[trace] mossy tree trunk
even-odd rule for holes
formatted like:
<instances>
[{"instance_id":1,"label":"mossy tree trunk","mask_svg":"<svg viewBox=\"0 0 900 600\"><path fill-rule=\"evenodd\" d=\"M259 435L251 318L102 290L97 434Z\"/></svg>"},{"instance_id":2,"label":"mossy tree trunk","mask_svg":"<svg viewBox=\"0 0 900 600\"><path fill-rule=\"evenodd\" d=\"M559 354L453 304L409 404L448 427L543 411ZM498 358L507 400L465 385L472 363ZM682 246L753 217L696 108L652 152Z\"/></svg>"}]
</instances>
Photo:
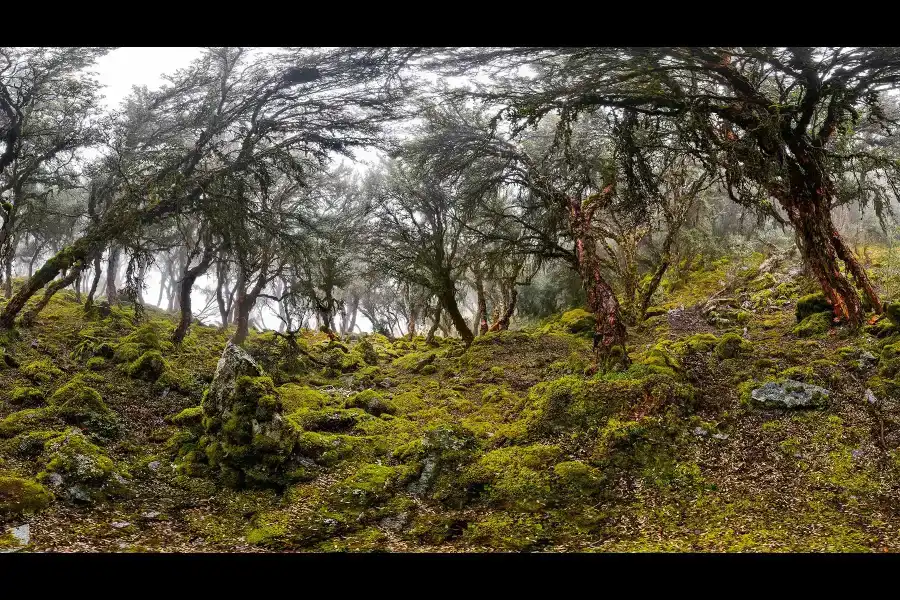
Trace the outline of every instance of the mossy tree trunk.
<instances>
[{"instance_id":1,"label":"mossy tree trunk","mask_svg":"<svg viewBox=\"0 0 900 600\"><path fill-rule=\"evenodd\" d=\"M113 305L117 300L117 294L116 281L119 265L119 257L122 250L116 245L111 245L109 249L107 276L105 291L107 302Z\"/></svg>"},{"instance_id":2,"label":"mossy tree trunk","mask_svg":"<svg viewBox=\"0 0 900 600\"><path fill-rule=\"evenodd\" d=\"M474 336L465 320L460 312L455 296L455 287L448 273L442 283L442 288L439 295L439 299L444 309L448 314L453 325L467 346L471 345L474 340Z\"/></svg>"},{"instance_id":3,"label":"mossy tree trunk","mask_svg":"<svg viewBox=\"0 0 900 600\"><path fill-rule=\"evenodd\" d=\"M52 298L58 291L67 287L77 280L80 275L82 268L82 263L79 262L74 265L66 275L50 284L46 289L42 298L27 312L23 315L22 320L24 325L31 325L39 314L47 305Z\"/></svg>"}]
</instances>

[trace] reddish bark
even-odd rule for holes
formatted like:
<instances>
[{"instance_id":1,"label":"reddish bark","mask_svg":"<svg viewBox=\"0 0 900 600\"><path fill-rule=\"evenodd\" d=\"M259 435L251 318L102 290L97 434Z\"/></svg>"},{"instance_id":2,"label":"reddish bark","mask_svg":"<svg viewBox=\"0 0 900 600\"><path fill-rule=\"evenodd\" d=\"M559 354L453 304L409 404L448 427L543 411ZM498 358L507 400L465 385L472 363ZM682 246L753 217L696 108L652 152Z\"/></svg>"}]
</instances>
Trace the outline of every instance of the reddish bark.
<instances>
[{"instance_id":1,"label":"reddish bark","mask_svg":"<svg viewBox=\"0 0 900 600\"><path fill-rule=\"evenodd\" d=\"M591 198L583 204L579 199L573 199L568 202L570 225L575 241L575 260L587 297L587 308L596 316L595 335L595 346L601 358L605 361L612 356L614 347L621 348L621 361L625 364L629 363L625 345L626 331L621 315L620 305L611 287L605 280L601 271L601 262L597 252L597 240L592 230L591 223L594 212L601 202L613 192L613 186L608 186L599 197Z\"/></svg>"}]
</instances>

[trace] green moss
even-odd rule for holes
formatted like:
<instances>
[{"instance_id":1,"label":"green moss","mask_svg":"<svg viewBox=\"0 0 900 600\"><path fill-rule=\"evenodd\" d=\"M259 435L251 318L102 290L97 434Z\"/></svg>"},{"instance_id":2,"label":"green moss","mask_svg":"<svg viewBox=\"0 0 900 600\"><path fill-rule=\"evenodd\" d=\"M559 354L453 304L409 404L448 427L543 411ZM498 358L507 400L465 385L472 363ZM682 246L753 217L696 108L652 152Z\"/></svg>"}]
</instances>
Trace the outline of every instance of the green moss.
<instances>
[{"instance_id":1,"label":"green moss","mask_svg":"<svg viewBox=\"0 0 900 600\"><path fill-rule=\"evenodd\" d=\"M51 409L47 408L38 408L36 409L27 409L12 413L2 420L0 420L0 438L6 438L13 437L26 431L37 429L39 426L56 421L55 415Z\"/></svg>"},{"instance_id":2,"label":"green moss","mask_svg":"<svg viewBox=\"0 0 900 600\"><path fill-rule=\"evenodd\" d=\"M355 470L355 472L339 484L338 490L343 496L345 501L355 506L366 506L385 501L392 495L393 491L407 480L411 473L409 467L404 465L398 466L389 466L377 464L365 464Z\"/></svg>"},{"instance_id":3,"label":"green moss","mask_svg":"<svg viewBox=\"0 0 900 600\"><path fill-rule=\"evenodd\" d=\"M524 511L535 511L544 509L553 502L552 481L552 466L561 453L558 447L540 444L531 446L514 446L489 452L467 471L463 479L469 486L475 486L482 489L481 494L487 501L498 507Z\"/></svg>"},{"instance_id":4,"label":"green moss","mask_svg":"<svg viewBox=\"0 0 900 600\"><path fill-rule=\"evenodd\" d=\"M70 382L56 390L50 398L49 403L54 412L69 424L73 424L89 430L94 430L105 436L113 435L117 428L116 416L106 405L98 392L85 384L83 378L77 377Z\"/></svg>"},{"instance_id":5,"label":"green moss","mask_svg":"<svg viewBox=\"0 0 900 600\"><path fill-rule=\"evenodd\" d=\"M116 346L113 358L116 363L131 363L138 359L143 353L142 347L138 344L130 342L123 342Z\"/></svg>"},{"instance_id":6,"label":"green moss","mask_svg":"<svg viewBox=\"0 0 900 600\"><path fill-rule=\"evenodd\" d=\"M127 372L130 377L137 379L141 379L153 382L157 380L163 373L167 367L166 363L159 351L155 350L151 350L144 353L137 359L132 362L128 365Z\"/></svg>"},{"instance_id":7,"label":"green moss","mask_svg":"<svg viewBox=\"0 0 900 600\"><path fill-rule=\"evenodd\" d=\"M44 471L37 477L43 482L58 486L73 501L88 503L105 500L109 497L127 494L126 479L116 470L113 462L104 450L92 443L76 429L71 429L45 442L45 455L49 458ZM61 481L54 478L59 476Z\"/></svg>"},{"instance_id":8,"label":"green moss","mask_svg":"<svg viewBox=\"0 0 900 600\"><path fill-rule=\"evenodd\" d=\"M468 525L463 538L471 543L493 549L519 551L527 550L545 541L547 537L547 532L541 519L533 516L520 514L495 512L485 516Z\"/></svg>"},{"instance_id":9,"label":"green moss","mask_svg":"<svg viewBox=\"0 0 900 600\"><path fill-rule=\"evenodd\" d=\"M204 415L202 405L185 409L170 418L170 421L174 424L186 427L201 425Z\"/></svg>"},{"instance_id":10,"label":"green moss","mask_svg":"<svg viewBox=\"0 0 900 600\"><path fill-rule=\"evenodd\" d=\"M44 384L48 383L62 376L63 372L58 368L48 359L41 359L30 363L21 369L23 375L35 383Z\"/></svg>"},{"instance_id":11,"label":"green moss","mask_svg":"<svg viewBox=\"0 0 900 600\"><path fill-rule=\"evenodd\" d=\"M292 412L299 409L318 409L323 407L328 403L329 397L328 395L312 388L295 384L287 384L278 388L282 401L283 406L286 411Z\"/></svg>"},{"instance_id":12,"label":"green moss","mask_svg":"<svg viewBox=\"0 0 900 600\"><path fill-rule=\"evenodd\" d=\"M590 332L594 330L596 319L594 315L583 309L574 309L564 313L559 320L560 325L567 331L574 334Z\"/></svg>"},{"instance_id":13,"label":"green moss","mask_svg":"<svg viewBox=\"0 0 900 600\"><path fill-rule=\"evenodd\" d=\"M705 353L710 351L715 347L719 340L714 334L708 333L699 333L688 337L681 341L680 344L675 347L682 352Z\"/></svg>"},{"instance_id":14,"label":"green moss","mask_svg":"<svg viewBox=\"0 0 900 600\"><path fill-rule=\"evenodd\" d=\"M796 308L796 318L798 323L800 323L812 315L819 313L830 313L833 308L823 293L820 292L804 296L798 300Z\"/></svg>"},{"instance_id":15,"label":"green moss","mask_svg":"<svg viewBox=\"0 0 900 600\"><path fill-rule=\"evenodd\" d=\"M19 406L34 407L42 405L46 399L44 392L38 388L30 387L18 387L13 390L10 400L11 403Z\"/></svg>"},{"instance_id":16,"label":"green moss","mask_svg":"<svg viewBox=\"0 0 900 600\"><path fill-rule=\"evenodd\" d=\"M397 408L390 401L385 399L383 395L373 390L368 389L352 395L347 400L345 405L349 408L359 408L375 416L379 416L383 414L397 414Z\"/></svg>"},{"instance_id":17,"label":"green moss","mask_svg":"<svg viewBox=\"0 0 900 600\"><path fill-rule=\"evenodd\" d=\"M752 350L752 344L741 336L735 333L728 333L723 336L716 346L716 354L721 358L733 358Z\"/></svg>"},{"instance_id":18,"label":"green moss","mask_svg":"<svg viewBox=\"0 0 900 600\"><path fill-rule=\"evenodd\" d=\"M100 356L96 356L89 359L86 364L87 368L93 371L98 371L104 369L106 365L106 359Z\"/></svg>"},{"instance_id":19,"label":"green moss","mask_svg":"<svg viewBox=\"0 0 900 600\"><path fill-rule=\"evenodd\" d=\"M13 477L0 477L0 519L15 517L25 514L37 512L47 507L54 499L53 494L40 484L30 480Z\"/></svg>"},{"instance_id":20,"label":"green moss","mask_svg":"<svg viewBox=\"0 0 900 600\"><path fill-rule=\"evenodd\" d=\"M828 332L832 324L831 314L826 312L817 312L806 317L797 325L792 329L792 333L799 337L810 337L823 335Z\"/></svg>"}]
</instances>

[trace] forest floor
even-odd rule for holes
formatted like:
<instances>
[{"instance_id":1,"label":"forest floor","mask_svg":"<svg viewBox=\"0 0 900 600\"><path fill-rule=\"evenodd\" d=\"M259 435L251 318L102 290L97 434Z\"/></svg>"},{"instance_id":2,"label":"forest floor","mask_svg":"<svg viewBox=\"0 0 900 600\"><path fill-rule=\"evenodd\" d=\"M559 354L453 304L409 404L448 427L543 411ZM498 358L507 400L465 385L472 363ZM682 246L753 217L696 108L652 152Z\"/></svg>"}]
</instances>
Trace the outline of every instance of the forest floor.
<instances>
[{"instance_id":1,"label":"forest floor","mask_svg":"<svg viewBox=\"0 0 900 600\"><path fill-rule=\"evenodd\" d=\"M774 266L758 255L706 262L679 279L668 279L650 319L630 329L628 347L632 365L625 370L594 374L591 368L591 316L577 308L526 329L482 336L467 350L456 340L396 340L370 334L364 342L334 343L318 332L304 333L299 354L270 332L252 334L245 347L272 378L285 415L296 424L302 465L285 488L232 490L199 455L210 454L197 407L213 375L228 334L197 325L178 348L167 342L175 317L152 309L137 323L131 307L115 307L108 317L87 316L70 293L59 294L31 327L22 327L0 339L0 548L40 552L491 551L900 551L900 358L900 331L886 319L853 333L813 310L798 326L797 302L816 289L791 259ZM760 384L788 379L827 388L827 402L808 410L761 407L750 395ZM877 254L870 271L883 290L892 282ZM28 524L28 545L5 531Z\"/></svg>"}]
</instances>

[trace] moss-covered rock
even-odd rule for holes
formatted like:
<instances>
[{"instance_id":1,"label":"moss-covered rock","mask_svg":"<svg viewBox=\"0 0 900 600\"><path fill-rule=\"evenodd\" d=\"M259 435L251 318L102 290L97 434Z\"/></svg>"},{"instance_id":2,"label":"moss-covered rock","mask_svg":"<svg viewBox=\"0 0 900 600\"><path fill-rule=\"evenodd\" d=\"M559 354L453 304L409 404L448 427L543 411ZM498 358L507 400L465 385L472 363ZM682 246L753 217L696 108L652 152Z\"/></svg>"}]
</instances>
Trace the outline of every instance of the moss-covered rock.
<instances>
[{"instance_id":1,"label":"moss-covered rock","mask_svg":"<svg viewBox=\"0 0 900 600\"><path fill-rule=\"evenodd\" d=\"M74 502L83 503L92 503L104 501L110 498L127 495L128 487L126 478L115 467L114 463L103 449L90 442L78 429L73 428L50 439L45 443L44 452L47 461L43 472L39 474L38 479L62 496Z\"/></svg>"},{"instance_id":2,"label":"moss-covered rock","mask_svg":"<svg viewBox=\"0 0 900 600\"><path fill-rule=\"evenodd\" d=\"M799 337L807 337L820 336L826 334L829 330L832 324L831 312L816 312L808 316L801 321L792 329L792 333Z\"/></svg>"},{"instance_id":3,"label":"moss-covered rock","mask_svg":"<svg viewBox=\"0 0 900 600\"><path fill-rule=\"evenodd\" d=\"M46 384L62 376L63 372L58 368L48 359L41 359L28 364L21 369L22 374L33 382L40 384Z\"/></svg>"},{"instance_id":4,"label":"moss-covered rock","mask_svg":"<svg viewBox=\"0 0 900 600\"><path fill-rule=\"evenodd\" d=\"M107 406L98 392L87 385L82 377L78 377L56 390L50 398L49 403L55 414L70 424L77 425L88 431L97 433L102 436L109 437L115 435L118 429L116 416Z\"/></svg>"},{"instance_id":5,"label":"moss-covered rock","mask_svg":"<svg viewBox=\"0 0 900 600\"><path fill-rule=\"evenodd\" d=\"M6 477L0 476L0 520L40 511L47 507L54 499L53 494L43 486L33 481L16 477Z\"/></svg>"},{"instance_id":6,"label":"moss-covered rock","mask_svg":"<svg viewBox=\"0 0 900 600\"><path fill-rule=\"evenodd\" d=\"M501 508L524 511L536 511L545 509L553 503L553 474L552 467L561 454L559 447L538 444L530 446L515 446L499 449L487 453L465 473L463 480L470 486L474 486L487 501Z\"/></svg>"},{"instance_id":7,"label":"moss-covered rock","mask_svg":"<svg viewBox=\"0 0 900 600\"><path fill-rule=\"evenodd\" d=\"M570 333L576 334L590 332L594 330L596 322L596 316L583 309L574 309L564 313L559 320L561 326Z\"/></svg>"},{"instance_id":8,"label":"moss-covered rock","mask_svg":"<svg viewBox=\"0 0 900 600\"><path fill-rule=\"evenodd\" d=\"M28 407L36 407L45 403L46 399L44 392L38 388L32 387L18 387L13 390L10 401L13 405Z\"/></svg>"},{"instance_id":9,"label":"moss-covered rock","mask_svg":"<svg viewBox=\"0 0 900 600\"><path fill-rule=\"evenodd\" d=\"M736 333L728 333L723 336L716 346L716 353L719 357L724 359L729 358L734 358L742 354L752 350L752 344Z\"/></svg>"},{"instance_id":10,"label":"moss-covered rock","mask_svg":"<svg viewBox=\"0 0 900 600\"><path fill-rule=\"evenodd\" d=\"M141 379L152 382L157 380L163 373L166 369L166 363L159 351L155 350L151 350L144 353L138 358L128 365L127 372L130 377L137 379Z\"/></svg>"},{"instance_id":11,"label":"moss-covered rock","mask_svg":"<svg viewBox=\"0 0 900 600\"><path fill-rule=\"evenodd\" d=\"M798 324L810 316L817 313L832 312L832 306L823 293L820 292L804 296L798 300L796 307L796 317Z\"/></svg>"},{"instance_id":12,"label":"moss-covered rock","mask_svg":"<svg viewBox=\"0 0 900 600\"><path fill-rule=\"evenodd\" d=\"M179 440L178 447L184 451L180 467L189 474L203 474L208 469L217 474L226 486L241 487L246 485L283 486L289 481L288 474L297 468L291 461L299 432L294 422L284 419L282 399L272 380L264 375L260 366L241 348L229 342L221 358L213 381L202 402L203 416L203 435L195 442L187 439Z\"/></svg>"}]
</instances>

